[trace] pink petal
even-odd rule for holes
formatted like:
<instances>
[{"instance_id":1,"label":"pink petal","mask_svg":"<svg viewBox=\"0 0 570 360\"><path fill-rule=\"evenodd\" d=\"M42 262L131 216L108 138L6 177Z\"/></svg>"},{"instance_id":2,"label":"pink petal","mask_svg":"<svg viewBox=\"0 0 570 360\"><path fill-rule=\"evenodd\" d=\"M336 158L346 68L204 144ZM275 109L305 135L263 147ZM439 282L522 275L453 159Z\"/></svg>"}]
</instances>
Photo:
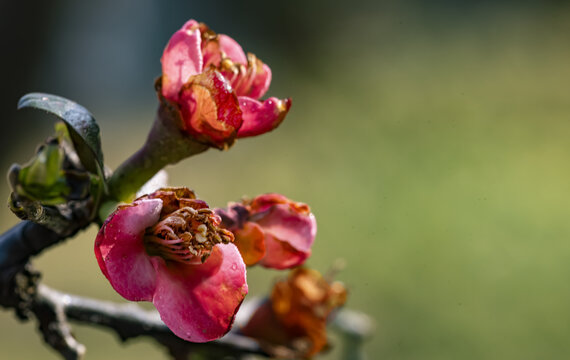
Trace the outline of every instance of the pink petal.
<instances>
[{"instance_id":1,"label":"pink petal","mask_svg":"<svg viewBox=\"0 0 570 360\"><path fill-rule=\"evenodd\" d=\"M248 291L245 265L235 245L231 244L217 244L209 258L202 265L188 265L177 263L166 264L161 258L153 257L153 262L157 272L157 286L153 302L165 324L179 337L192 342L205 342L219 338L229 331L240 305Z\"/></svg>"},{"instance_id":2,"label":"pink petal","mask_svg":"<svg viewBox=\"0 0 570 360\"><path fill-rule=\"evenodd\" d=\"M177 31L171 38L164 51L161 59L162 67L162 92L163 96L170 100L177 101L179 92L183 84L185 84L192 75L196 75L202 71L203 61L201 49L201 35L199 29L191 30L183 28Z\"/></svg>"},{"instance_id":3,"label":"pink petal","mask_svg":"<svg viewBox=\"0 0 570 360\"><path fill-rule=\"evenodd\" d=\"M151 301L154 292L156 277L154 268L144 248L143 241L143 236L146 228L152 226L158 221L162 207L162 201L158 199L144 199L146 200L135 201L132 205L120 207L107 219L98 234L95 243L95 252L97 260L102 271L116 291L125 298L132 301Z\"/></svg>"},{"instance_id":4,"label":"pink petal","mask_svg":"<svg viewBox=\"0 0 570 360\"><path fill-rule=\"evenodd\" d=\"M218 71L210 70L193 77L184 87L180 95L180 106L186 130L198 140L222 148L227 144L231 144L236 136L237 130L242 125L242 118L238 100L224 77Z\"/></svg>"},{"instance_id":5,"label":"pink petal","mask_svg":"<svg viewBox=\"0 0 570 360\"><path fill-rule=\"evenodd\" d=\"M242 48L235 40L228 36L223 34L219 34L218 38L220 50L224 52L226 56L230 58L233 62L242 64L247 66L247 58Z\"/></svg>"},{"instance_id":6,"label":"pink petal","mask_svg":"<svg viewBox=\"0 0 570 360\"><path fill-rule=\"evenodd\" d=\"M249 97L243 96L238 97L243 119L243 123L238 132L237 137L239 138L259 135L274 129L281 123L291 106L291 99L282 100L272 97L266 100L262 103Z\"/></svg>"},{"instance_id":7,"label":"pink petal","mask_svg":"<svg viewBox=\"0 0 570 360\"><path fill-rule=\"evenodd\" d=\"M272 76L271 70L267 64L263 64L262 68L257 71L255 75L247 96L254 99L258 99L264 95L267 91L270 85Z\"/></svg>"},{"instance_id":8,"label":"pink petal","mask_svg":"<svg viewBox=\"0 0 570 360\"><path fill-rule=\"evenodd\" d=\"M246 266L251 266L256 264L264 257L266 250L264 233L261 227L257 224L253 222L246 222L243 227L234 231L235 239L234 243L238 248Z\"/></svg>"},{"instance_id":9,"label":"pink petal","mask_svg":"<svg viewBox=\"0 0 570 360\"><path fill-rule=\"evenodd\" d=\"M300 214L293 209L287 204L277 204L268 210L267 214L256 221L263 229L265 233L271 235L277 240L286 242L292 246L295 250L303 252L309 252L316 236L316 220L313 214L309 213L308 215Z\"/></svg>"},{"instance_id":10,"label":"pink petal","mask_svg":"<svg viewBox=\"0 0 570 360\"><path fill-rule=\"evenodd\" d=\"M246 96L253 99L257 99L265 94L270 85L271 79L271 71L268 66L251 54L248 54L248 65L242 69L246 71L235 74L225 71L223 73L226 78L231 79L231 84L237 96Z\"/></svg>"},{"instance_id":11,"label":"pink petal","mask_svg":"<svg viewBox=\"0 0 570 360\"><path fill-rule=\"evenodd\" d=\"M181 30L192 30L198 27L199 27L199 22L193 19L189 19L182 27Z\"/></svg>"},{"instance_id":12,"label":"pink petal","mask_svg":"<svg viewBox=\"0 0 570 360\"><path fill-rule=\"evenodd\" d=\"M251 206L253 211L256 213L262 212L269 209L271 207L278 204L296 204L285 196L281 194L277 193L267 193L255 197L252 201ZM310 211L307 205L306 213L310 212Z\"/></svg>"},{"instance_id":13,"label":"pink petal","mask_svg":"<svg viewBox=\"0 0 570 360\"><path fill-rule=\"evenodd\" d=\"M287 241L281 241L266 233L265 238L265 244L266 250L265 257L262 258L259 264L265 267L277 269L286 269L301 265L310 256L311 250L300 251L296 249Z\"/></svg>"}]
</instances>

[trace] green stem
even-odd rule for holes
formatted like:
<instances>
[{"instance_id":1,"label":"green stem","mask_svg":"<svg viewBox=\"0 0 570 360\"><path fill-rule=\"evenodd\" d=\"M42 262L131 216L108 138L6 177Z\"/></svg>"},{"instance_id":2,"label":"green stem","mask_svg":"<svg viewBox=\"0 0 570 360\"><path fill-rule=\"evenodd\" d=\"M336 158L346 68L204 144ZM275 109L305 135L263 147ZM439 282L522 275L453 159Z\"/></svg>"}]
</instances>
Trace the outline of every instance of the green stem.
<instances>
[{"instance_id":1,"label":"green stem","mask_svg":"<svg viewBox=\"0 0 570 360\"><path fill-rule=\"evenodd\" d=\"M186 158L207 150L209 146L196 141L182 130L182 121L178 112L161 104L158 110L153 126L143 147L117 168L108 181L110 200L126 202L132 200L137 191L160 170L167 165L174 164Z\"/></svg>"},{"instance_id":2,"label":"green stem","mask_svg":"<svg viewBox=\"0 0 570 360\"><path fill-rule=\"evenodd\" d=\"M109 191L112 198L118 201L126 201L131 200L136 191L161 169L169 163L162 162L163 158L155 154L158 152L153 152L146 144L135 153L117 169L109 180Z\"/></svg>"}]
</instances>

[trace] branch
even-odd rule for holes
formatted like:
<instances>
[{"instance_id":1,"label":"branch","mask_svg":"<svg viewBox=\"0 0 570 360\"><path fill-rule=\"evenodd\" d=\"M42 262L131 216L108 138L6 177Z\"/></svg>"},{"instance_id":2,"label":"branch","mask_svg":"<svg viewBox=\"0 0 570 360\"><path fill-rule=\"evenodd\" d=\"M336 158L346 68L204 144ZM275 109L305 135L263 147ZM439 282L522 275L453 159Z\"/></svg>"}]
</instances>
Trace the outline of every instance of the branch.
<instances>
[{"instance_id":1,"label":"branch","mask_svg":"<svg viewBox=\"0 0 570 360\"><path fill-rule=\"evenodd\" d=\"M42 312L34 312L40 321L45 317L44 312L51 316L56 322L57 326L51 326L50 332L57 328L55 344L49 343L67 359L79 359L85 350L83 345L77 343L69 333L69 327L66 322L67 319L91 325L96 325L114 331L123 342L136 337L145 336L152 338L167 348L172 357L176 359L185 359L194 352L199 352L211 359L216 359L231 356L239 358L244 355L254 354L269 357L252 338L244 336L233 330L221 339L207 343L193 343L182 340L171 332L161 320L157 311L147 311L132 303L121 304L65 294L41 284L38 287L36 308L41 308ZM344 309L339 312L332 325L341 335L343 339L343 359L364 359L362 343L371 336L374 327L370 318L365 314L351 310ZM254 299L244 303L244 308L248 308L250 304L256 307L258 301ZM41 328L48 343L45 329Z\"/></svg>"},{"instance_id":2,"label":"branch","mask_svg":"<svg viewBox=\"0 0 570 360\"><path fill-rule=\"evenodd\" d=\"M30 296L35 292L35 283L39 275L26 267L31 257L40 253L46 248L63 240L64 237L45 227L29 221L22 221L1 235L0 236L0 305L11 308L15 308L18 316L22 319L27 318L26 312L29 308L29 304L31 300Z\"/></svg>"},{"instance_id":3,"label":"branch","mask_svg":"<svg viewBox=\"0 0 570 360\"><path fill-rule=\"evenodd\" d=\"M215 359L230 355L240 357L247 354L255 354L267 356L260 348L255 341L247 337L231 332L219 340L207 343L193 343L182 340L171 332L161 320L156 311L147 311L132 303L124 304L96 300L78 296L65 294L41 284L37 288L36 304L33 309L41 324L44 314L57 314L57 316L51 316L52 328L57 328L62 335L55 346L47 340L46 330L40 327L48 343L62 354L67 359L79 359L85 349L82 345L70 340L66 335L66 319L73 320L80 323L95 325L113 330L124 343L129 339L144 336L150 337L167 348L172 357L176 359L186 359L192 352L199 352L206 355L210 358ZM77 357L68 357L66 353L75 353ZM47 329L49 333L53 329ZM64 342L62 347L62 338Z\"/></svg>"},{"instance_id":4,"label":"branch","mask_svg":"<svg viewBox=\"0 0 570 360\"><path fill-rule=\"evenodd\" d=\"M39 329L43 335L44 341L61 354L63 358L73 360L82 358L85 353L85 346L81 344L75 339L71 333L71 328L68 324L65 309L65 302L59 301L55 301L47 297L42 296L42 284L38 289L37 299L31 309L38 320L39 324Z\"/></svg>"},{"instance_id":5,"label":"branch","mask_svg":"<svg viewBox=\"0 0 570 360\"><path fill-rule=\"evenodd\" d=\"M26 220L19 223L1 235L0 236L0 271L18 265L23 266L28 261L31 256L38 254L48 247L64 239L64 237L49 229L41 225Z\"/></svg>"}]
</instances>

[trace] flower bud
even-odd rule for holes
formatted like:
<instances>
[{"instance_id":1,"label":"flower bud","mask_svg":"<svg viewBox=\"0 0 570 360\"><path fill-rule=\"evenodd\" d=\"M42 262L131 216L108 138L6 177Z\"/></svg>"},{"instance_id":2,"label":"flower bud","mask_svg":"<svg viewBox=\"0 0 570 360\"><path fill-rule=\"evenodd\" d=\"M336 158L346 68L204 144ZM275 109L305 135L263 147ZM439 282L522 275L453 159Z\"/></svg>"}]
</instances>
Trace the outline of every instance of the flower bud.
<instances>
[{"instance_id":1,"label":"flower bud","mask_svg":"<svg viewBox=\"0 0 570 360\"><path fill-rule=\"evenodd\" d=\"M172 36L163 53L161 61L163 73L160 85L157 89L162 102L170 103L181 112L185 131L200 142L222 149L231 146L236 138L260 135L277 127L285 117L291 105L291 99L282 100L272 97L262 102L258 101L268 89L271 81L271 69L251 53L245 54L240 45L227 35L217 34L204 24L190 20Z\"/></svg>"},{"instance_id":2,"label":"flower bud","mask_svg":"<svg viewBox=\"0 0 570 360\"><path fill-rule=\"evenodd\" d=\"M56 137L49 138L39 147L35 156L25 165L13 164L9 171L8 177L12 192L9 204L12 211L19 217L25 220L30 220L43 225L60 234L66 236L73 233L90 222L93 216L94 203L100 194L100 179L95 175L88 172L82 164L71 142L67 128L63 123L57 123L56 128Z\"/></svg>"}]
</instances>

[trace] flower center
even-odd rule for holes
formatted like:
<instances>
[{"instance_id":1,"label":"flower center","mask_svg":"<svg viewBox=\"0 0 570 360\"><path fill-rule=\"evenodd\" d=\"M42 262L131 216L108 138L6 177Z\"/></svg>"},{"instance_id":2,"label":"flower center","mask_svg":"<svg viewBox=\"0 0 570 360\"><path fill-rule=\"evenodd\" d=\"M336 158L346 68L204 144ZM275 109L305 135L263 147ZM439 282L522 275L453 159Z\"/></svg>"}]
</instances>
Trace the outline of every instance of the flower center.
<instances>
[{"instance_id":1,"label":"flower center","mask_svg":"<svg viewBox=\"0 0 570 360\"><path fill-rule=\"evenodd\" d=\"M215 245L229 243L234 240L233 234L229 231L219 227L221 219L209 208L196 209L189 206L185 206L165 216L155 225L147 229L145 236L145 245L147 252L151 255L160 256L164 259L189 264L197 264L202 263L207 259Z\"/></svg>"},{"instance_id":2,"label":"flower center","mask_svg":"<svg viewBox=\"0 0 570 360\"><path fill-rule=\"evenodd\" d=\"M222 52L221 60L217 68L229 82L232 88L238 96L247 96L251 93L255 86L255 81L256 77L264 72L263 66L263 62L260 60L252 53L247 53L247 63L246 65L234 62Z\"/></svg>"}]
</instances>

